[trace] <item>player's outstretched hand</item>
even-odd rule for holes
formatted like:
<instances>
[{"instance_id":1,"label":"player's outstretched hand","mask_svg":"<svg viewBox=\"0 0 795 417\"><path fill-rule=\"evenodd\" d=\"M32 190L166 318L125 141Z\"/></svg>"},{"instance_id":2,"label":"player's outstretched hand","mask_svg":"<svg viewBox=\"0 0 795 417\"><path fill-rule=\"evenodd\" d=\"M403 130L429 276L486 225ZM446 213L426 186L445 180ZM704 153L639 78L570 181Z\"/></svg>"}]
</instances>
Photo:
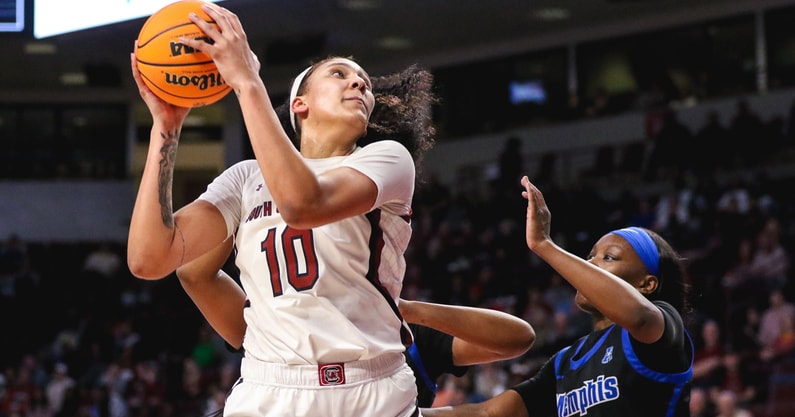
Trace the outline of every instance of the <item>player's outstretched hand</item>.
<instances>
[{"instance_id":1,"label":"player's outstretched hand","mask_svg":"<svg viewBox=\"0 0 795 417\"><path fill-rule=\"evenodd\" d=\"M546 204L542 193L535 185L530 182L527 176L522 176L521 183L526 190L522 192L522 196L528 200L526 219L526 239L528 247L533 250L543 243L551 241L550 234L551 214Z\"/></svg>"}]
</instances>

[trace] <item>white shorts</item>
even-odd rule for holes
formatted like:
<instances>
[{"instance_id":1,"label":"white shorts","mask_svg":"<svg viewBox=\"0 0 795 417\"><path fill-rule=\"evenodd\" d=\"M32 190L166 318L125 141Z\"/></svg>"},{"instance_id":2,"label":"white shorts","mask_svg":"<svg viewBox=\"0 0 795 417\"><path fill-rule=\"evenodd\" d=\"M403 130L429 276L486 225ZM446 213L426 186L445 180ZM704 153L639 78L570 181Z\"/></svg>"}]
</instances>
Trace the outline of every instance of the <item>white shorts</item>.
<instances>
[{"instance_id":1,"label":"white shorts","mask_svg":"<svg viewBox=\"0 0 795 417\"><path fill-rule=\"evenodd\" d=\"M336 364L314 365L288 365L262 362L244 357L241 364L241 377L231 391L224 408L224 417L421 417L416 404L417 391L413 372L406 363L403 354L387 354L370 360Z\"/></svg>"}]
</instances>

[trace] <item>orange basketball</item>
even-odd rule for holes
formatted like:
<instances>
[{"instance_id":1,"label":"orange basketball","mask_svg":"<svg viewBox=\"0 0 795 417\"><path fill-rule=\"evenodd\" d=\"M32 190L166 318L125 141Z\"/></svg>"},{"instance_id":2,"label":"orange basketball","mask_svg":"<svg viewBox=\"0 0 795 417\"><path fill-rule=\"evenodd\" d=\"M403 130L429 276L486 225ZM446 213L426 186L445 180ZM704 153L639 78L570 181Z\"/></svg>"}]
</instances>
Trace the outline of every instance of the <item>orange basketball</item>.
<instances>
[{"instance_id":1,"label":"orange basketball","mask_svg":"<svg viewBox=\"0 0 795 417\"><path fill-rule=\"evenodd\" d=\"M201 9L201 5L210 3L200 0L180 0L166 6L151 15L144 24L139 34L136 45L137 67L146 85L159 97L172 104L183 107L197 107L211 104L221 99L231 90L219 73L213 60L206 54L183 44L178 40L181 36L207 39L205 34L187 16L192 11L206 21L215 24L213 20Z\"/></svg>"}]
</instances>

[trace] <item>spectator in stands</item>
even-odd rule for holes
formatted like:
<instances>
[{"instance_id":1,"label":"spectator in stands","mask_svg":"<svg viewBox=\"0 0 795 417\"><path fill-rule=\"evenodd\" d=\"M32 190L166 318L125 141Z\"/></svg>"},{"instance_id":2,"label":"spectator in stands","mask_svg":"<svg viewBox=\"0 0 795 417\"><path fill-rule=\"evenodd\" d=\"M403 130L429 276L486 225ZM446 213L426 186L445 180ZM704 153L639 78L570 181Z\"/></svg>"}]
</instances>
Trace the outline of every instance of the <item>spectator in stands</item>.
<instances>
[{"instance_id":1,"label":"spectator in stands","mask_svg":"<svg viewBox=\"0 0 795 417\"><path fill-rule=\"evenodd\" d=\"M761 349L760 355L765 359L771 360L788 351L791 347L792 340L795 335L792 334L795 317L795 303L786 299L783 292L779 289L773 289L769 295L769 306L763 312L760 325L759 336L759 341Z\"/></svg>"},{"instance_id":2,"label":"spectator in stands","mask_svg":"<svg viewBox=\"0 0 795 417\"><path fill-rule=\"evenodd\" d=\"M696 346L694 351L693 374L693 385L706 388L716 385L717 376L716 374L718 370L723 363L725 352L725 345L723 340L719 323L714 319L707 319L701 326L701 337Z\"/></svg>"},{"instance_id":3,"label":"spectator in stands","mask_svg":"<svg viewBox=\"0 0 795 417\"><path fill-rule=\"evenodd\" d=\"M548 282L546 287L543 291L543 300L555 311L560 311L567 315L572 313L577 308L573 301L576 292L572 286L561 277L559 273L551 271L548 277Z\"/></svg>"},{"instance_id":4,"label":"spectator in stands","mask_svg":"<svg viewBox=\"0 0 795 417\"><path fill-rule=\"evenodd\" d=\"M715 242L723 248L731 248L733 252L741 240L756 233L753 219L749 214L751 207L751 199L747 184L739 179L733 179L725 186L717 190L717 197L712 209L713 213L714 234Z\"/></svg>"},{"instance_id":5,"label":"spectator in stands","mask_svg":"<svg viewBox=\"0 0 795 417\"><path fill-rule=\"evenodd\" d=\"M509 194L515 194L519 180L524 169L524 161L522 151L522 144L521 139L517 136L510 136L505 141L504 146L499 155L498 164L499 173L498 178L499 189L506 191L505 196L509 196Z\"/></svg>"},{"instance_id":6,"label":"spectator in stands","mask_svg":"<svg viewBox=\"0 0 795 417\"><path fill-rule=\"evenodd\" d=\"M473 389L481 398L489 398L500 393L506 389L509 378L506 369L497 362L489 362L478 366L478 371L471 374Z\"/></svg>"},{"instance_id":7,"label":"spectator in stands","mask_svg":"<svg viewBox=\"0 0 795 417\"><path fill-rule=\"evenodd\" d=\"M741 356L740 352L732 350L727 350L723 356L722 362L717 370L715 379L716 383L713 389L718 390L730 390L735 394L739 403L747 406L757 401L758 397L760 383L759 376L748 364L750 357Z\"/></svg>"},{"instance_id":8,"label":"spectator in stands","mask_svg":"<svg viewBox=\"0 0 795 417\"><path fill-rule=\"evenodd\" d=\"M725 261L728 265L720 279L724 299L723 306L725 313L727 329L727 342L741 353L755 352L759 348L757 340L759 321L758 302L767 291L754 277L751 270L752 257L754 250L754 241L749 237L743 237L736 245L735 252L728 252Z\"/></svg>"},{"instance_id":9,"label":"spectator in stands","mask_svg":"<svg viewBox=\"0 0 795 417\"><path fill-rule=\"evenodd\" d=\"M654 209L656 205L656 201L653 201L652 197L642 196L637 196L634 200L636 204L635 210L629 213L628 225L630 226L641 227L653 230L656 216Z\"/></svg>"},{"instance_id":10,"label":"spectator in stands","mask_svg":"<svg viewBox=\"0 0 795 417\"><path fill-rule=\"evenodd\" d=\"M780 240L781 226L778 218L770 218L765 221L763 228L757 233L756 248L752 257L750 267L750 272L757 280L763 288L772 289L783 289L787 283L787 280L790 267L790 256L783 246Z\"/></svg>"},{"instance_id":11,"label":"spectator in stands","mask_svg":"<svg viewBox=\"0 0 795 417\"><path fill-rule=\"evenodd\" d=\"M761 315L757 307L753 305L746 305L743 312L743 316L739 316L731 322L730 335L731 336L730 343L736 350L745 356L754 357L758 354L760 346L758 337L761 319Z\"/></svg>"},{"instance_id":12,"label":"spectator in stands","mask_svg":"<svg viewBox=\"0 0 795 417\"><path fill-rule=\"evenodd\" d=\"M722 390L715 397L717 413L716 417L753 417L749 410L743 407L738 404L738 399L735 393L730 390Z\"/></svg>"},{"instance_id":13,"label":"spectator in stands","mask_svg":"<svg viewBox=\"0 0 795 417\"><path fill-rule=\"evenodd\" d=\"M84 279L87 294L93 296L88 301L90 305L95 305L107 310L118 303L123 287L126 283L121 280L120 274L122 266L124 263L120 254L112 250L110 242L101 242L85 258L82 266L83 270L82 278Z\"/></svg>"},{"instance_id":14,"label":"spectator in stands","mask_svg":"<svg viewBox=\"0 0 795 417\"><path fill-rule=\"evenodd\" d=\"M715 110L710 110L707 114L707 119L705 125L700 128L696 134L694 144L687 149L693 153L693 160L697 162L693 164L694 173L701 175L706 175L713 174L718 169L730 169L735 155L734 151L730 146L730 141L729 130L721 122L719 113Z\"/></svg>"},{"instance_id":15,"label":"spectator in stands","mask_svg":"<svg viewBox=\"0 0 795 417\"><path fill-rule=\"evenodd\" d=\"M213 330L209 324L204 324L199 327L197 340L191 352L191 357L197 366L201 369L212 367L217 367L220 363L222 359L222 351L225 349L224 342Z\"/></svg>"},{"instance_id":16,"label":"spectator in stands","mask_svg":"<svg viewBox=\"0 0 795 417\"><path fill-rule=\"evenodd\" d=\"M33 369L27 366L24 363L12 370L6 370L6 388L4 400L0 407L0 415L4 414L9 416L24 415L31 409L33 399L35 395L36 386L33 380Z\"/></svg>"},{"instance_id":17,"label":"spectator in stands","mask_svg":"<svg viewBox=\"0 0 795 417\"><path fill-rule=\"evenodd\" d=\"M652 229L670 241L683 248L688 248L692 243L689 238L697 230L699 218L694 215L695 211L701 209L705 202L701 195L696 192L693 186L687 182L684 177L678 176L672 180L672 188L660 196L655 207L655 216L654 225Z\"/></svg>"},{"instance_id":18,"label":"spectator in stands","mask_svg":"<svg viewBox=\"0 0 795 417\"><path fill-rule=\"evenodd\" d=\"M146 416L163 414L170 406L166 399L165 395L167 391L167 380L163 372L163 365L154 360L145 360L135 364L134 377L129 384L130 391L127 397L133 415L139 415Z\"/></svg>"},{"instance_id":19,"label":"spectator in stands","mask_svg":"<svg viewBox=\"0 0 795 417\"><path fill-rule=\"evenodd\" d=\"M734 152L735 160L738 166L734 168L743 168L748 167L760 162L759 157L763 152L767 152L763 138L765 134L764 123L758 114L751 109L750 104L747 99L743 98L736 101L736 109L731 121L730 130L731 139L729 146Z\"/></svg>"},{"instance_id":20,"label":"spectator in stands","mask_svg":"<svg viewBox=\"0 0 795 417\"><path fill-rule=\"evenodd\" d=\"M48 401L43 389L40 387L36 387L36 389L34 390L30 408L25 417L53 417L54 415L50 408ZM0 395L0 399L2 398Z\"/></svg>"},{"instance_id":21,"label":"spectator in stands","mask_svg":"<svg viewBox=\"0 0 795 417\"><path fill-rule=\"evenodd\" d=\"M56 416L66 416L75 411L69 409L67 402L68 398L75 395L74 391L76 388L76 381L68 373L68 367L65 363L59 362L54 365L52 378L48 383L46 387L46 396L51 412Z\"/></svg>"},{"instance_id":22,"label":"spectator in stands","mask_svg":"<svg viewBox=\"0 0 795 417\"><path fill-rule=\"evenodd\" d=\"M764 346L760 352L760 357L765 361L772 363L791 363L795 362L795 316L788 315L783 317L779 334L772 342L769 346Z\"/></svg>"},{"instance_id":23,"label":"spectator in stands","mask_svg":"<svg viewBox=\"0 0 795 417\"><path fill-rule=\"evenodd\" d=\"M120 255L112 250L109 242L101 242L97 247L86 256L83 265L83 270L91 273L95 273L104 278L109 279L116 278L116 275L120 270L123 263Z\"/></svg>"},{"instance_id":24,"label":"spectator in stands","mask_svg":"<svg viewBox=\"0 0 795 417\"><path fill-rule=\"evenodd\" d=\"M549 340L553 329L551 325L554 311L552 307L544 300L542 289L536 286L527 287L527 300L520 316L526 321L533 324L536 335L535 347L544 346Z\"/></svg>"},{"instance_id":25,"label":"spectator in stands","mask_svg":"<svg viewBox=\"0 0 795 417\"><path fill-rule=\"evenodd\" d=\"M703 388L699 387L694 387L691 389L690 402L690 417L714 417L714 406L707 391Z\"/></svg>"},{"instance_id":26,"label":"spectator in stands","mask_svg":"<svg viewBox=\"0 0 795 417\"><path fill-rule=\"evenodd\" d=\"M724 189L716 203L716 208L720 211L731 211L735 210L740 214L744 215L749 213L752 207L752 199L747 182L740 178L731 178L724 188Z\"/></svg>"},{"instance_id":27,"label":"spectator in stands","mask_svg":"<svg viewBox=\"0 0 795 417\"><path fill-rule=\"evenodd\" d=\"M743 296L744 291L748 290L747 286L753 277L751 270L752 264L752 260L755 246L752 239L745 237L739 241L736 247L736 256L731 260L732 264L730 264L720 280L724 290L731 301L742 303L745 299Z\"/></svg>"},{"instance_id":28,"label":"spectator in stands","mask_svg":"<svg viewBox=\"0 0 795 417\"><path fill-rule=\"evenodd\" d=\"M109 364L105 371L101 376L97 384L105 389L108 400L108 407L111 417L121 417L128 416L130 412L130 405L127 401L127 397L131 383L135 376L133 369L120 361Z\"/></svg>"},{"instance_id":29,"label":"spectator in stands","mask_svg":"<svg viewBox=\"0 0 795 417\"><path fill-rule=\"evenodd\" d=\"M27 270L29 262L27 247L19 235L12 233L5 242L0 242L0 296L10 297L14 297L16 293L17 281L24 273Z\"/></svg>"},{"instance_id":30,"label":"spectator in stands","mask_svg":"<svg viewBox=\"0 0 795 417\"><path fill-rule=\"evenodd\" d=\"M689 127L682 123L678 118L677 112L673 109L669 109L663 118L663 124L657 136L653 138L652 150L649 158L648 171L651 178L663 178L675 173L681 173L691 168L694 162L689 159L689 152L682 152L682 149L688 149L692 144L693 135Z\"/></svg>"}]
</instances>

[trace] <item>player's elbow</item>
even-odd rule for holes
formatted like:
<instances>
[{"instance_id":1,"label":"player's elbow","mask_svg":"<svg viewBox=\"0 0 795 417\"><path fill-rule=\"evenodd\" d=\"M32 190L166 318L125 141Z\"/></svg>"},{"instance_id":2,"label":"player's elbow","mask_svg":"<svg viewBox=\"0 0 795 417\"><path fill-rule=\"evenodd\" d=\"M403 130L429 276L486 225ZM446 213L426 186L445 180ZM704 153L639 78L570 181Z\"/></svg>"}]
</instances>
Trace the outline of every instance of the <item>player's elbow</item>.
<instances>
[{"instance_id":1,"label":"player's elbow","mask_svg":"<svg viewBox=\"0 0 795 417\"><path fill-rule=\"evenodd\" d=\"M616 322L628 331L633 338L643 343L653 343L659 340L662 336L664 329L664 319L658 308L652 308L650 309L643 309L632 315L632 319L625 323Z\"/></svg>"},{"instance_id":2,"label":"player's elbow","mask_svg":"<svg viewBox=\"0 0 795 417\"><path fill-rule=\"evenodd\" d=\"M536 335L533 327L527 324L514 332L512 338L505 342L503 354L507 357L511 358L520 356L527 352L533 345L536 339Z\"/></svg>"},{"instance_id":3,"label":"player's elbow","mask_svg":"<svg viewBox=\"0 0 795 417\"><path fill-rule=\"evenodd\" d=\"M528 325L524 332L522 334L523 336L521 345L523 350L522 354L523 353L530 349L534 344L536 340L536 334L534 329L532 326Z\"/></svg>"},{"instance_id":4,"label":"player's elbow","mask_svg":"<svg viewBox=\"0 0 795 417\"><path fill-rule=\"evenodd\" d=\"M130 273L137 278L148 280L155 280L165 278L171 271L166 271L159 267L160 262L154 261L148 257L128 252L127 263Z\"/></svg>"},{"instance_id":5,"label":"player's elbow","mask_svg":"<svg viewBox=\"0 0 795 417\"><path fill-rule=\"evenodd\" d=\"M319 225L318 219L317 210L307 208L306 206L300 205L291 205L293 206L280 207L279 212L286 224L292 228L302 230L310 229Z\"/></svg>"}]
</instances>

